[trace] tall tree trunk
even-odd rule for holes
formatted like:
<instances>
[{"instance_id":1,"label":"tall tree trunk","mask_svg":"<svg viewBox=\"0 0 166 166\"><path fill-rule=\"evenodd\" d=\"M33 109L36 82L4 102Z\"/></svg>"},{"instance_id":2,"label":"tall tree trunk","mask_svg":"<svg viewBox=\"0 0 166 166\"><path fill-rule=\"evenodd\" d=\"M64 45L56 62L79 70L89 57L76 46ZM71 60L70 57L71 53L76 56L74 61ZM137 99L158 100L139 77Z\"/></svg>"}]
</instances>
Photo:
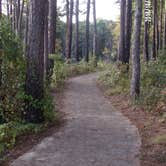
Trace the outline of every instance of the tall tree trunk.
<instances>
[{"instance_id":1,"label":"tall tree trunk","mask_svg":"<svg viewBox=\"0 0 166 166\"><path fill-rule=\"evenodd\" d=\"M132 71L131 88L131 95L134 99L139 96L140 92L140 41L141 31L142 15L142 0L136 0L136 11L135 15L134 32L134 38L132 54Z\"/></svg>"},{"instance_id":2,"label":"tall tree trunk","mask_svg":"<svg viewBox=\"0 0 166 166\"><path fill-rule=\"evenodd\" d=\"M49 54L55 54L55 50L56 36L56 29L57 13L57 0L49 0Z\"/></svg>"},{"instance_id":3,"label":"tall tree trunk","mask_svg":"<svg viewBox=\"0 0 166 166\"><path fill-rule=\"evenodd\" d=\"M24 38L25 52L24 51L26 58L28 54L28 38L29 26L28 28L29 20L29 1L27 1L26 6L26 18L25 29Z\"/></svg>"},{"instance_id":4,"label":"tall tree trunk","mask_svg":"<svg viewBox=\"0 0 166 166\"><path fill-rule=\"evenodd\" d=\"M166 1L165 3L165 13L164 26L164 33L163 37L164 35L163 39L164 37L164 43L163 41L164 45L163 43L165 49L166 47Z\"/></svg>"},{"instance_id":5,"label":"tall tree trunk","mask_svg":"<svg viewBox=\"0 0 166 166\"><path fill-rule=\"evenodd\" d=\"M73 12L74 4L74 0L70 0L70 8L69 21L69 58L71 58L72 48L72 43L73 29Z\"/></svg>"},{"instance_id":6,"label":"tall tree trunk","mask_svg":"<svg viewBox=\"0 0 166 166\"><path fill-rule=\"evenodd\" d=\"M144 24L144 59L147 63L149 60L149 24L150 23L146 22Z\"/></svg>"},{"instance_id":7,"label":"tall tree trunk","mask_svg":"<svg viewBox=\"0 0 166 166\"><path fill-rule=\"evenodd\" d=\"M76 0L76 50L75 51L77 63L80 59L79 54L79 0Z\"/></svg>"},{"instance_id":8,"label":"tall tree trunk","mask_svg":"<svg viewBox=\"0 0 166 166\"><path fill-rule=\"evenodd\" d=\"M12 23L13 31L17 30L16 29L16 0L12 0L13 4L12 17Z\"/></svg>"},{"instance_id":9,"label":"tall tree trunk","mask_svg":"<svg viewBox=\"0 0 166 166\"><path fill-rule=\"evenodd\" d=\"M9 1L9 6L10 4L9 9L10 17L11 27L13 30L13 7L12 2L14 1L10 0Z\"/></svg>"},{"instance_id":10,"label":"tall tree trunk","mask_svg":"<svg viewBox=\"0 0 166 166\"><path fill-rule=\"evenodd\" d=\"M161 50L163 47L163 14L164 4L164 0L160 0L160 45L159 46Z\"/></svg>"},{"instance_id":11,"label":"tall tree trunk","mask_svg":"<svg viewBox=\"0 0 166 166\"><path fill-rule=\"evenodd\" d=\"M1 53L2 55L2 49L1 51L2 47L1 49L2 46L0 44L0 85L1 87L1 82L2 74L1 69L2 61L1 57L2 57ZM0 0L0 24L1 26L1 22L2 12L2 0Z\"/></svg>"},{"instance_id":12,"label":"tall tree trunk","mask_svg":"<svg viewBox=\"0 0 166 166\"><path fill-rule=\"evenodd\" d=\"M65 54L67 60L69 56L69 50L68 46L69 40L69 4L70 6L69 1L70 0L66 0L66 41Z\"/></svg>"},{"instance_id":13,"label":"tall tree trunk","mask_svg":"<svg viewBox=\"0 0 166 166\"><path fill-rule=\"evenodd\" d=\"M125 31L126 29L125 38L125 63L128 63L129 65L130 54L131 44L132 24L132 0L127 0L126 11L126 17L125 22L126 20L126 24Z\"/></svg>"},{"instance_id":14,"label":"tall tree trunk","mask_svg":"<svg viewBox=\"0 0 166 166\"><path fill-rule=\"evenodd\" d=\"M18 30L19 23L20 11L20 7L21 5L20 0L16 0L15 5L16 3L15 11L16 9L16 19L15 17L16 24L15 22L16 26L15 28L17 35L19 33Z\"/></svg>"},{"instance_id":15,"label":"tall tree trunk","mask_svg":"<svg viewBox=\"0 0 166 166\"><path fill-rule=\"evenodd\" d=\"M71 60L71 56L72 44L72 33L73 25L72 27L73 22L72 24L73 13L74 1L72 0L70 0L70 6L68 10L68 14L70 14L66 17L68 17L67 26L67 30L66 45L66 57L69 62Z\"/></svg>"},{"instance_id":16,"label":"tall tree trunk","mask_svg":"<svg viewBox=\"0 0 166 166\"><path fill-rule=\"evenodd\" d=\"M17 0L13 0L13 29L17 35Z\"/></svg>"},{"instance_id":17,"label":"tall tree trunk","mask_svg":"<svg viewBox=\"0 0 166 166\"><path fill-rule=\"evenodd\" d=\"M2 15L2 0L0 0L0 19Z\"/></svg>"},{"instance_id":18,"label":"tall tree trunk","mask_svg":"<svg viewBox=\"0 0 166 166\"><path fill-rule=\"evenodd\" d=\"M49 60L48 53L48 20L49 8L49 4L48 0L46 0L45 13L44 28L44 77L45 81L46 79L49 68L48 67L48 58Z\"/></svg>"},{"instance_id":19,"label":"tall tree trunk","mask_svg":"<svg viewBox=\"0 0 166 166\"><path fill-rule=\"evenodd\" d=\"M144 18L145 16L144 21L144 53L143 51L144 55L144 59L147 63L149 60L149 34L151 19L150 13L151 7L150 9L151 3L150 1L145 1L144 6Z\"/></svg>"},{"instance_id":20,"label":"tall tree trunk","mask_svg":"<svg viewBox=\"0 0 166 166\"><path fill-rule=\"evenodd\" d=\"M156 40L157 29L156 24L157 26L157 1L155 0L153 0L153 36L152 43L153 41L152 50L152 58L155 59L156 59L157 53L157 38Z\"/></svg>"},{"instance_id":21,"label":"tall tree trunk","mask_svg":"<svg viewBox=\"0 0 166 166\"><path fill-rule=\"evenodd\" d=\"M24 11L25 1L23 0L21 5L19 6L21 6L20 9L18 21L18 33L21 38L22 36L21 35L22 31L21 33L22 23L23 13Z\"/></svg>"},{"instance_id":22,"label":"tall tree trunk","mask_svg":"<svg viewBox=\"0 0 166 166\"><path fill-rule=\"evenodd\" d=\"M126 6L126 0L121 0L120 5L120 32L119 45L118 56L118 60L122 62L123 63L125 63L125 22Z\"/></svg>"},{"instance_id":23,"label":"tall tree trunk","mask_svg":"<svg viewBox=\"0 0 166 166\"><path fill-rule=\"evenodd\" d=\"M91 0L87 0L87 8L86 23L86 32L85 39L86 37L85 46L85 58L86 62L89 62L89 26L90 12L90 6Z\"/></svg>"},{"instance_id":24,"label":"tall tree trunk","mask_svg":"<svg viewBox=\"0 0 166 166\"><path fill-rule=\"evenodd\" d=\"M156 25L157 23L156 27L157 31L156 29L157 33L157 55L160 47L160 35L159 26L159 22L158 13L157 15L157 21Z\"/></svg>"},{"instance_id":25,"label":"tall tree trunk","mask_svg":"<svg viewBox=\"0 0 166 166\"><path fill-rule=\"evenodd\" d=\"M159 17L160 19L159 14L161 14L157 11L159 11L158 5L160 5L159 1L155 1L157 2L156 13L156 31L157 35L156 33L157 41L156 40L157 44L157 54L158 56L158 52L160 47L160 29L159 31L160 27L160 23L159 25L160 20Z\"/></svg>"},{"instance_id":26,"label":"tall tree trunk","mask_svg":"<svg viewBox=\"0 0 166 166\"><path fill-rule=\"evenodd\" d=\"M9 20L10 17L10 13L9 8L10 4L9 6L9 0L7 0L6 4L7 2L6 6L7 10L7 16Z\"/></svg>"},{"instance_id":27,"label":"tall tree trunk","mask_svg":"<svg viewBox=\"0 0 166 166\"><path fill-rule=\"evenodd\" d=\"M96 0L93 0L93 19L94 25L93 40L93 56L95 56L95 65L97 66L98 55L97 54L97 30L96 15Z\"/></svg>"},{"instance_id":28,"label":"tall tree trunk","mask_svg":"<svg viewBox=\"0 0 166 166\"><path fill-rule=\"evenodd\" d=\"M35 101L39 103L43 99L44 87L43 79L44 73L44 24L45 14L44 14L46 2L45 0L30 0L29 24L29 33L28 37L29 43L29 47L27 59L27 63L26 82L26 86L25 91L26 89L26 94L32 97L34 102ZM43 113L41 109L41 108L34 106L30 100L26 101L27 106L25 112L25 120L29 122L37 123L43 121Z\"/></svg>"}]
</instances>

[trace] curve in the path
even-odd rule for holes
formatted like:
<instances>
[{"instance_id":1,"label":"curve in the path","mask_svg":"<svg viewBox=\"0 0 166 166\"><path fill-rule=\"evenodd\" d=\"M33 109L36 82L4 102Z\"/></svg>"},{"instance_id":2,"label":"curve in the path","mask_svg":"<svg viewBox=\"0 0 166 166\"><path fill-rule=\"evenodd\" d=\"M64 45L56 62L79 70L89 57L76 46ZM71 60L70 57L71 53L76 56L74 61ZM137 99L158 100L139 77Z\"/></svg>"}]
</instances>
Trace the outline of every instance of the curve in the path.
<instances>
[{"instance_id":1,"label":"curve in the path","mask_svg":"<svg viewBox=\"0 0 166 166\"><path fill-rule=\"evenodd\" d=\"M99 90L95 85L95 81L98 75L99 74L91 74L70 79L68 82L68 87L65 93L64 106L63 110L67 115L67 123L59 132L55 133L50 137L48 137L43 140L31 150L20 157L11 164L11 166L140 166L139 157L139 148L141 143L139 135L136 127L131 124L130 121L119 112L113 109L110 102L103 96Z\"/></svg>"}]
</instances>

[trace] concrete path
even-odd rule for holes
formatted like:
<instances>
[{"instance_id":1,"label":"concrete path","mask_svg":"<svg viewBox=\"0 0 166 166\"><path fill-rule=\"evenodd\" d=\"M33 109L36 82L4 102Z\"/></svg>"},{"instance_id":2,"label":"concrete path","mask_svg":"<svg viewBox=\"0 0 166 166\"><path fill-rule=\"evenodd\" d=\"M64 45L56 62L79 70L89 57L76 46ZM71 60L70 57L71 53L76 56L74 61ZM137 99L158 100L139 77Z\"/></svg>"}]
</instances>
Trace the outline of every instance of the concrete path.
<instances>
[{"instance_id":1,"label":"concrete path","mask_svg":"<svg viewBox=\"0 0 166 166\"><path fill-rule=\"evenodd\" d=\"M53 133L51 137L45 138L41 143L37 145L31 150L20 157L11 164L11 166L140 166L139 157L140 138L136 127L131 124L130 121L119 112L113 109L110 102L104 97L100 91L96 86L95 81L97 77L97 74L90 74L70 79L68 82L68 87L65 93L64 105L63 110L67 115L67 123L58 133Z\"/></svg>"}]
</instances>

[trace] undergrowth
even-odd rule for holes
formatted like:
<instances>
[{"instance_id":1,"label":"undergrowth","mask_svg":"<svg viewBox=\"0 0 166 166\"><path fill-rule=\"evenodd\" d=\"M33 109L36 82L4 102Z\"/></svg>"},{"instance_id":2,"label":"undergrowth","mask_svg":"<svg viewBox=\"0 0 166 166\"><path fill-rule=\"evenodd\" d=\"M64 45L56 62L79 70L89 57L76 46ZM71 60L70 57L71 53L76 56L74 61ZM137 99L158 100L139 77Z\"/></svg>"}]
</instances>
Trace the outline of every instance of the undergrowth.
<instances>
[{"instance_id":1,"label":"undergrowth","mask_svg":"<svg viewBox=\"0 0 166 166\"><path fill-rule=\"evenodd\" d=\"M105 65L101 62L98 63L98 67L95 66L92 57L89 63L82 61L76 64L68 64L64 61L62 57L58 55L50 55L51 60L53 60L54 64L54 68L50 70L49 81L45 83L45 93L44 98L40 101L34 101L31 97L26 95L23 88L25 79L25 75L24 68L20 69L24 64L24 60L21 64L17 64L17 61L12 61L12 58L2 62L11 63L11 69L6 70L6 68L3 69L5 77L9 83L9 87L4 84L7 93L3 94L10 94L4 99L10 99L8 103L1 103L0 106L0 159L2 159L4 155L3 154L13 147L16 143L17 138L22 135L30 133L38 133L42 131L51 123L55 123L57 116L54 105L53 97L50 93L52 88L56 89L63 88L64 83L67 78L78 75L85 74L96 71L105 67ZM37 124L25 123L21 118L21 113L24 107L24 100L31 100L31 104L35 107L40 107L43 111L45 121L41 124ZM11 89L10 87L13 83L14 79L11 80L9 79L11 75L7 76L10 74L10 71L16 71L12 68L15 63L19 66L16 74L20 74L18 78L22 78L15 83L17 88ZM14 39L15 45L20 44L15 38L14 35L11 41L11 45L7 45L10 47L4 49L12 50L13 45L12 44ZM11 90L19 92L17 96L10 97ZM18 56L21 57L22 53L21 49L19 53L18 51ZM16 77L15 72L11 78ZM20 91L18 91L17 84L20 88ZM6 29L11 33L10 29ZM10 101L14 100L14 104ZM8 54L4 52L4 55ZM2 93L4 90L1 89ZM10 51L9 54L10 57ZM20 49L22 48L17 48ZM20 59L19 60L20 63Z\"/></svg>"},{"instance_id":2,"label":"undergrowth","mask_svg":"<svg viewBox=\"0 0 166 166\"><path fill-rule=\"evenodd\" d=\"M142 67L141 84L141 97L139 98L137 103L145 105L147 111L148 110L152 111L156 111L161 114L162 114L166 113L166 102L165 104L166 98L166 67L165 69L166 63L166 59L165 55L160 55L156 61L152 61ZM165 113L164 111L165 109Z\"/></svg>"},{"instance_id":3,"label":"undergrowth","mask_svg":"<svg viewBox=\"0 0 166 166\"><path fill-rule=\"evenodd\" d=\"M50 89L48 84L45 88L45 93L44 98L40 101L34 101L32 97L26 95L24 90L25 86L26 66L26 61L23 55L23 47L19 38L15 34L12 30L10 24L8 20L4 18L1 23L0 30L0 159L2 158L3 154L15 145L16 141L19 136L24 134L37 132L44 128L48 123L52 123L55 121L56 117L54 106L53 98L50 94ZM33 105L36 107L40 107L44 114L45 121L39 125L35 124L25 123L23 119L23 115L25 108L25 100L27 99L31 100Z\"/></svg>"},{"instance_id":4,"label":"undergrowth","mask_svg":"<svg viewBox=\"0 0 166 166\"><path fill-rule=\"evenodd\" d=\"M59 55L54 54L56 55L51 55L50 58L54 60L54 66L52 78L52 86L55 87L59 86L63 86L64 83L67 78L90 73L103 70L105 67L106 66L104 62L100 61L98 63L97 68L94 61L96 60L92 57L91 57L89 62L88 63L83 60L77 63L66 63L66 61Z\"/></svg>"},{"instance_id":5,"label":"undergrowth","mask_svg":"<svg viewBox=\"0 0 166 166\"><path fill-rule=\"evenodd\" d=\"M43 129L43 125L35 124L14 122L9 122L11 123L7 123L0 125L0 155L1 153L0 158L3 157L3 154L13 147L15 145L17 137L22 135L26 133L26 134L31 133L37 133Z\"/></svg>"},{"instance_id":6,"label":"undergrowth","mask_svg":"<svg viewBox=\"0 0 166 166\"><path fill-rule=\"evenodd\" d=\"M119 63L109 63L111 64L107 64L106 69L100 76L98 80L98 82L104 86L107 90L106 94L109 95L111 95L123 93L128 93L130 84L129 79L129 77L127 71L126 73L127 67L126 65L122 65Z\"/></svg>"},{"instance_id":7,"label":"undergrowth","mask_svg":"<svg viewBox=\"0 0 166 166\"><path fill-rule=\"evenodd\" d=\"M166 117L166 102L165 104L166 98L166 67L165 69L166 63L166 58L164 54L160 55L156 61L150 61L148 64L142 63L141 76L141 92L140 97L132 104L143 106L147 111L151 111L160 115L164 117ZM122 94L126 94L129 95L130 85L131 73L132 72L127 70L128 66L117 63L113 63L115 64L111 64L107 65L106 70L100 76L98 80L99 84L100 84L106 88L106 95Z\"/></svg>"}]
</instances>

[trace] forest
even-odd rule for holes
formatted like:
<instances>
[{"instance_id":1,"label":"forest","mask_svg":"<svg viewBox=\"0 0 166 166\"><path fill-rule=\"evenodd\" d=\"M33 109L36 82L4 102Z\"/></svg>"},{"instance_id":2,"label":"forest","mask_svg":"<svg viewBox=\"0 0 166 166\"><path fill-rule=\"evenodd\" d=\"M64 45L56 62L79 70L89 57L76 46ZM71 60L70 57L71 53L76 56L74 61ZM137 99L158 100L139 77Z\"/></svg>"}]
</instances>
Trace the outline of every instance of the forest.
<instances>
[{"instance_id":1,"label":"forest","mask_svg":"<svg viewBox=\"0 0 166 166\"><path fill-rule=\"evenodd\" d=\"M0 0L0 165L20 166L24 165L37 165L88 166L105 166L109 165L116 166L166 166L166 161L166 0L112 0L119 10L119 16L115 19L98 18L98 4L100 0ZM44 144L44 149L38 149L40 142ZM44 140L47 137L54 140L50 143ZM30 152L37 153L32 157L27 157ZM111 15L111 6L106 15ZM52 146L55 150L49 150Z\"/></svg>"}]
</instances>

